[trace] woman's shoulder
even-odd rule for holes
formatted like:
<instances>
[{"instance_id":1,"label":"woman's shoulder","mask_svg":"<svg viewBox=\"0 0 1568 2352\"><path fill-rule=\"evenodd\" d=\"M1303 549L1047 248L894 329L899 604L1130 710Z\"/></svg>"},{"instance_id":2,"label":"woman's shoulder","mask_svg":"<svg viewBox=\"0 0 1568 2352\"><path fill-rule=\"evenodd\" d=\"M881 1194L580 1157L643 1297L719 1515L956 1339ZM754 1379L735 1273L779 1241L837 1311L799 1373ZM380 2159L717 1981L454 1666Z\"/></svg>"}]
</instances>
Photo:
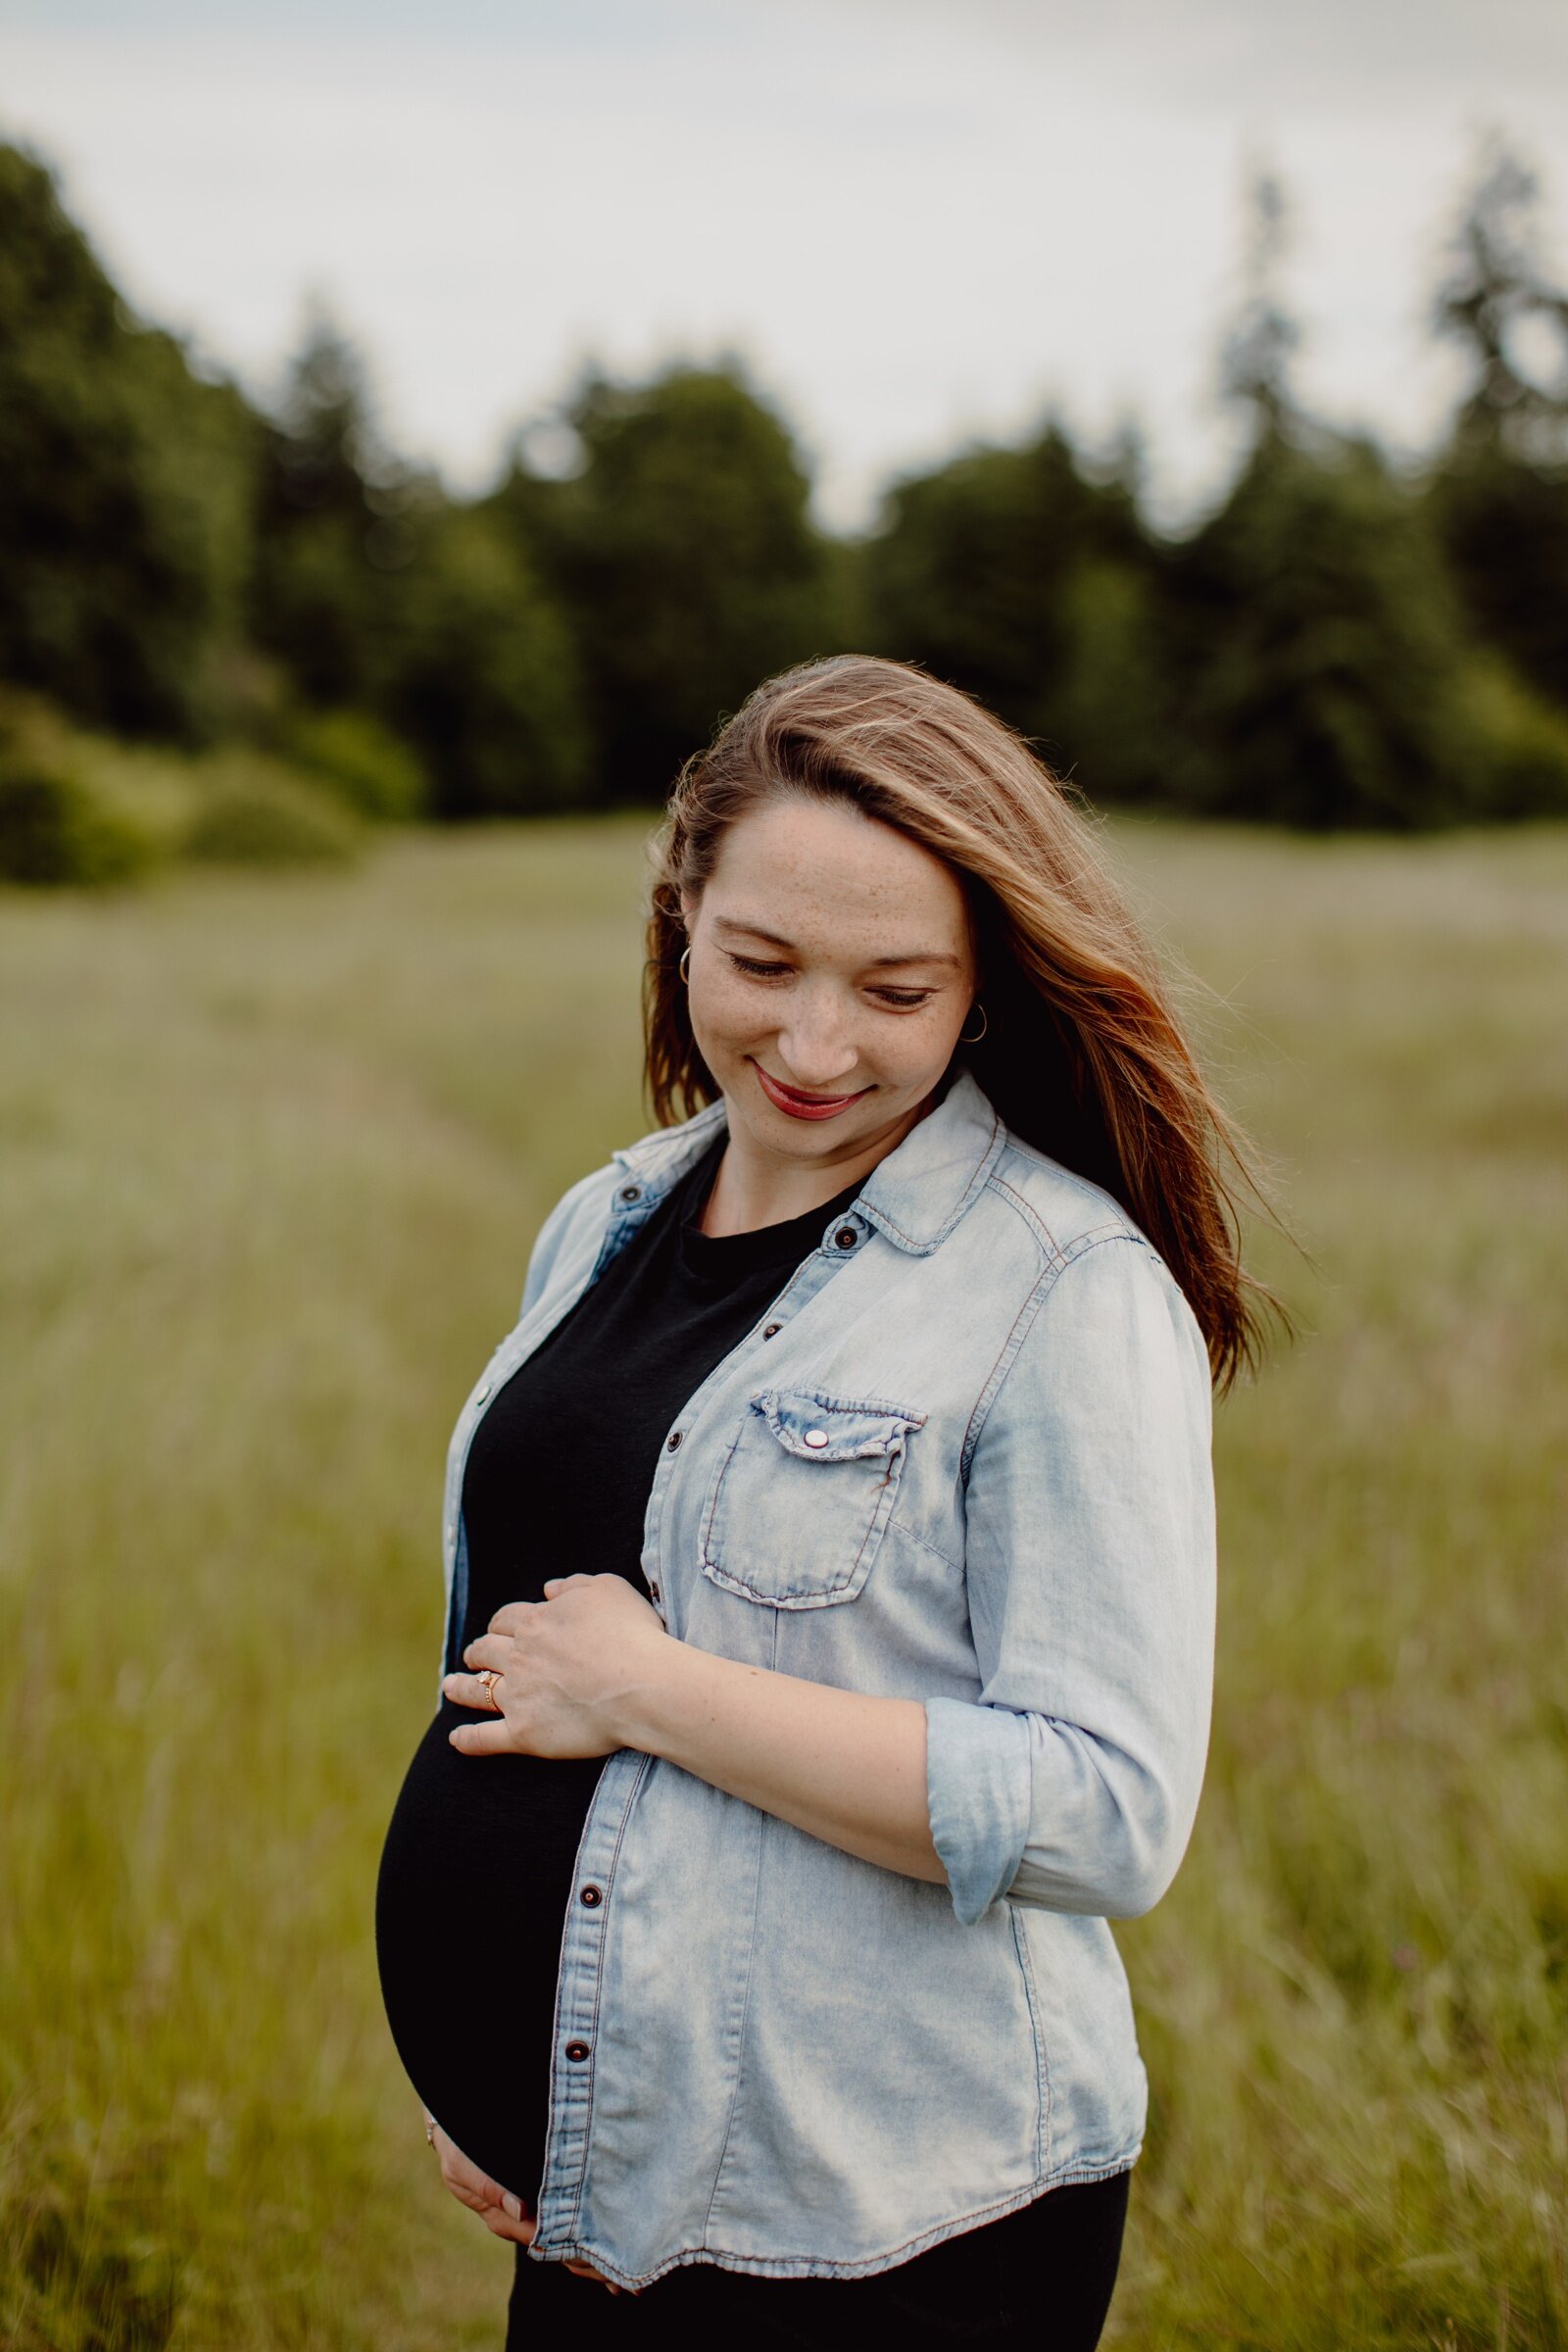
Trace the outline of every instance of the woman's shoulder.
<instances>
[{"instance_id":1,"label":"woman's shoulder","mask_svg":"<svg viewBox=\"0 0 1568 2352\"><path fill-rule=\"evenodd\" d=\"M1059 1264L1103 1242L1122 1241L1157 1257L1152 1242L1124 1206L1107 1189L1058 1161L1004 1125L986 1188L993 1200L993 1220L1010 1218L1025 1230L1043 1260Z\"/></svg>"},{"instance_id":2,"label":"woman's shoulder","mask_svg":"<svg viewBox=\"0 0 1568 2352\"><path fill-rule=\"evenodd\" d=\"M1102 1316L1117 1299L1129 1314L1141 1296L1180 1337L1182 1351L1207 1367L1207 1348L1191 1302L1150 1235L1108 1190L1066 1166L1005 1127L985 1190L989 1204L985 1230L974 1236L980 1246L1001 1249L1001 1231L1011 1228L1013 1250L1034 1268L1038 1300L1061 1290L1056 1320L1073 1321L1072 1307Z\"/></svg>"},{"instance_id":3,"label":"woman's shoulder","mask_svg":"<svg viewBox=\"0 0 1568 2352\"><path fill-rule=\"evenodd\" d=\"M1006 1127L999 1128L999 1150L988 1170L976 1243L988 1250L1010 1246L1047 1277L1109 1244L1109 1258L1125 1265L1132 1280L1138 1280L1134 1267L1168 1269L1148 1234L1115 1196Z\"/></svg>"}]
</instances>

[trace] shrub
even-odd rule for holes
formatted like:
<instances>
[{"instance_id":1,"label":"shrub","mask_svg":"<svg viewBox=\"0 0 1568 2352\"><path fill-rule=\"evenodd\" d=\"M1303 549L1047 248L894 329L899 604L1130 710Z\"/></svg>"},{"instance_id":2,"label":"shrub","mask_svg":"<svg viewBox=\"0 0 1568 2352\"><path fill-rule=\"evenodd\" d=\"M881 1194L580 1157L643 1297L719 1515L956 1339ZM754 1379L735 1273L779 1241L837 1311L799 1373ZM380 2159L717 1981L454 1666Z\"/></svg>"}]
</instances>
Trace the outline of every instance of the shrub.
<instances>
[{"instance_id":1,"label":"shrub","mask_svg":"<svg viewBox=\"0 0 1568 2352\"><path fill-rule=\"evenodd\" d=\"M424 814L428 796L427 778L418 760L403 742L369 713L343 709L309 714L297 720L288 732L287 751L312 778L358 814L374 820L409 821Z\"/></svg>"},{"instance_id":2,"label":"shrub","mask_svg":"<svg viewBox=\"0 0 1568 2352\"><path fill-rule=\"evenodd\" d=\"M1537 695L1510 664L1496 656L1477 656L1465 672L1464 693L1478 777L1477 797L1483 816L1509 818L1568 815L1568 716Z\"/></svg>"},{"instance_id":3,"label":"shrub","mask_svg":"<svg viewBox=\"0 0 1568 2352\"><path fill-rule=\"evenodd\" d=\"M362 839L361 827L340 804L301 782L280 764L256 756L233 758L221 764L208 788L182 844L185 856L203 861L262 867L343 863L354 856Z\"/></svg>"},{"instance_id":4,"label":"shrub","mask_svg":"<svg viewBox=\"0 0 1568 2352\"><path fill-rule=\"evenodd\" d=\"M13 748L0 756L0 879L32 886L101 886L130 879L153 861L156 846L148 834L70 767L34 751Z\"/></svg>"}]
</instances>

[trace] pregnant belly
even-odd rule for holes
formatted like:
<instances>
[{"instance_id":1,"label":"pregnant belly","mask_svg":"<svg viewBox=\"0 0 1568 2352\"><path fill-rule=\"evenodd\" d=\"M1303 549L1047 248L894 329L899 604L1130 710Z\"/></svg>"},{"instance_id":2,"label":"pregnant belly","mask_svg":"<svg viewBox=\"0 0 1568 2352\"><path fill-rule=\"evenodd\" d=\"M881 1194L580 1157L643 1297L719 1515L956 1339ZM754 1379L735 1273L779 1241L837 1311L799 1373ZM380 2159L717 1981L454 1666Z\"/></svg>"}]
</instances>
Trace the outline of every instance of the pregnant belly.
<instances>
[{"instance_id":1,"label":"pregnant belly","mask_svg":"<svg viewBox=\"0 0 1568 2352\"><path fill-rule=\"evenodd\" d=\"M376 1945L384 2005L398 2055L425 2106L472 2162L532 2208L536 2202L547 2122L553 2021L562 1929L582 1829L604 1760L463 1756L448 1741L451 1727L474 1717L445 1701L419 1743L406 1775L383 1845L376 1893Z\"/></svg>"}]
</instances>

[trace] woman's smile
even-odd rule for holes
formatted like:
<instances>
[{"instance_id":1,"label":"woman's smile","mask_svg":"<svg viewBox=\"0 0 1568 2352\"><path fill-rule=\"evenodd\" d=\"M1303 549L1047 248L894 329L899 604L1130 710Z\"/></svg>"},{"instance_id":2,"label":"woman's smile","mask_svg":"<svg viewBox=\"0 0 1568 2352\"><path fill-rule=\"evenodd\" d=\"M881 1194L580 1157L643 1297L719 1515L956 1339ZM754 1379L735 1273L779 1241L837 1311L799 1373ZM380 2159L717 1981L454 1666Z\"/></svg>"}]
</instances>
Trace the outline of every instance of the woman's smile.
<instances>
[{"instance_id":1,"label":"woman's smile","mask_svg":"<svg viewBox=\"0 0 1568 2352\"><path fill-rule=\"evenodd\" d=\"M851 1093L818 1094L792 1087L775 1078L751 1057L765 1098L787 1114L798 1118L821 1120L835 1116L873 1090L868 1087Z\"/></svg>"}]
</instances>

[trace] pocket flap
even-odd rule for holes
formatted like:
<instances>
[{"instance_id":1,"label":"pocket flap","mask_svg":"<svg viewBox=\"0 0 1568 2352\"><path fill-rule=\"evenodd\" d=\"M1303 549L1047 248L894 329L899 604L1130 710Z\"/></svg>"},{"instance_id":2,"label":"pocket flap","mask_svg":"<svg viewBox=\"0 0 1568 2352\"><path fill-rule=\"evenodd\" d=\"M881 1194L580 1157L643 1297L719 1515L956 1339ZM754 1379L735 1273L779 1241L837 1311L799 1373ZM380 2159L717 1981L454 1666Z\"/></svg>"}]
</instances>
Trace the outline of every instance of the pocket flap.
<instances>
[{"instance_id":1,"label":"pocket flap","mask_svg":"<svg viewBox=\"0 0 1568 2352\"><path fill-rule=\"evenodd\" d=\"M829 1463L887 1455L899 1448L906 1434L922 1426L925 1416L880 1399L844 1400L805 1392L769 1391L752 1397L753 1409L762 1416L775 1439L786 1451L803 1460Z\"/></svg>"}]
</instances>

